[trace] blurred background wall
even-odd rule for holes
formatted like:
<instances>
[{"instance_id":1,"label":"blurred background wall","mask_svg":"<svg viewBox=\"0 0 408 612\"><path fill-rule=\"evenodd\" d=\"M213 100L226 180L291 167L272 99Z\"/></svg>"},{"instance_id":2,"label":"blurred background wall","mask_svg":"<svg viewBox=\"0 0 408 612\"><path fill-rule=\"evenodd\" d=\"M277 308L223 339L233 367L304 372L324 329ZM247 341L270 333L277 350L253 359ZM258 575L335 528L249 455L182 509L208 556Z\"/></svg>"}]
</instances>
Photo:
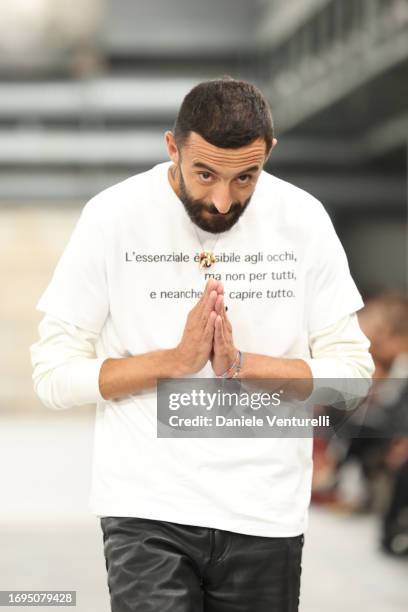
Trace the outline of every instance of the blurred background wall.
<instances>
[{"instance_id":1,"label":"blurred background wall","mask_svg":"<svg viewBox=\"0 0 408 612\"><path fill-rule=\"evenodd\" d=\"M408 126L408 0L208 0L204 2L152 0L0 0L0 198L1 266L9 287L1 306L3 338L18 351L5 351L2 364L6 382L1 393L7 409L18 410L32 395L27 383L29 372L26 347L33 334L33 322L39 317L33 308L86 200L103 188L167 158L162 133L171 127L183 95L198 81L227 74L252 80L262 88L271 103L278 141L267 170L310 191L323 202L330 213L349 256L350 266L363 295L386 288L407 287L406 182Z\"/></svg>"},{"instance_id":2,"label":"blurred background wall","mask_svg":"<svg viewBox=\"0 0 408 612\"><path fill-rule=\"evenodd\" d=\"M0 0L0 269L3 290L0 304L1 366L0 408L2 415L0 455L4 467L4 517L27 516L27 498L31 516L86 514L87 479L89 470L93 407L76 409L55 415L43 407L33 393L28 348L37 338L36 327L42 315L33 309L46 285L86 200L103 188L166 159L163 132L171 127L183 96L196 82L228 74L250 80L260 86L271 103L278 143L266 170L307 190L320 199L328 209L348 255L352 273L364 297L389 288L407 289L407 247L408 39L408 0L51 0ZM47 499L50 482L55 495Z\"/></svg>"}]
</instances>

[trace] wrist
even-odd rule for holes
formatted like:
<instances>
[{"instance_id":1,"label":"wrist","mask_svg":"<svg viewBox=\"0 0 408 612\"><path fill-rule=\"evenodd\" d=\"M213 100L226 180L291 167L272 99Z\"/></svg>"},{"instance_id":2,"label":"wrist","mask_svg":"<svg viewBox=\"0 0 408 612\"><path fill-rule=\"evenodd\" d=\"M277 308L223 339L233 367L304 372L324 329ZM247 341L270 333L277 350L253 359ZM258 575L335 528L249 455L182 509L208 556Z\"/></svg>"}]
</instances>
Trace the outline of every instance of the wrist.
<instances>
[{"instance_id":1,"label":"wrist","mask_svg":"<svg viewBox=\"0 0 408 612\"><path fill-rule=\"evenodd\" d=\"M226 370L222 374L217 377L221 378L235 378L240 376L241 369L243 364L243 355L242 351L235 349L235 353L234 357L229 358L229 364Z\"/></svg>"},{"instance_id":2,"label":"wrist","mask_svg":"<svg viewBox=\"0 0 408 612\"><path fill-rule=\"evenodd\" d=\"M236 362L238 355L238 349L234 347L232 347L228 352L227 357L228 367L232 365Z\"/></svg>"},{"instance_id":3,"label":"wrist","mask_svg":"<svg viewBox=\"0 0 408 612\"><path fill-rule=\"evenodd\" d=\"M191 369L185 362L182 358L180 354L178 347L166 350L166 354L165 358L166 362L167 378L181 378L190 374L193 373Z\"/></svg>"}]
</instances>

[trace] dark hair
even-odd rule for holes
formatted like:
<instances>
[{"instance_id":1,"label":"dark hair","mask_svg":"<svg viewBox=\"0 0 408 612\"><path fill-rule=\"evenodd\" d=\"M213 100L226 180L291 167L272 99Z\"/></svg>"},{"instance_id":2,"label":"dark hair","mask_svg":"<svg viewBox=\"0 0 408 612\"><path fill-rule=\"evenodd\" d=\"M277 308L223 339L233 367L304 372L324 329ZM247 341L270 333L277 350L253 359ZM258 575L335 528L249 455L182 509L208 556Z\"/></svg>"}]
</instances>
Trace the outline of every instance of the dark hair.
<instances>
[{"instance_id":1,"label":"dark hair","mask_svg":"<svg viewBox=\"0 0 408 612\"><path fill-rule=\"evenodd\" d=\"M249 144L259 137L264 138L268 153L272 145L273 135L273 120L268 103L263 95L257 87L245 81L225 77L220 79L203 82L194 87L185 97L180 107L174 127L175 140L180 149L191 132L195 132L212 145L223 148L238 148Z\"/></svg>"}]
</instances>

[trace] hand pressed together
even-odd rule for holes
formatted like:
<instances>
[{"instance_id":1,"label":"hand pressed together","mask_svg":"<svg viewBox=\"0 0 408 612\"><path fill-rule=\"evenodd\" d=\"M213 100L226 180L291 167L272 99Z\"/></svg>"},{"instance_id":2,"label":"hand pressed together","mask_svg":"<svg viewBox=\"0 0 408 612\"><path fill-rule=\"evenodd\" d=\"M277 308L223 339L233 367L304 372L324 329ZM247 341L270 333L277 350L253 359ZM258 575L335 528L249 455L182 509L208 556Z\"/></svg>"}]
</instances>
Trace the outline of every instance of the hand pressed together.
<instances>
[{"instance_id":1,"label":"hand pressed together","mask_svg":"<svg viewBox=\"0 0 408 612\"><path fill-rule=\"evenodd\" d=\"M221 282L219 282L218 293L215 305L215 311L217 314L214 327L213 347L210 356L211 363L215 374L218 376L222 375L235 361L237 354L237 349L235 348L231 323L227 315L224 302L224 290Z\"/></svg>"},{"instance_id":2,"label":"hand pressed together","mask_svg":"<svg viewBox=\"0 0 408 612\"><path fill-rule=\"evenodd\" d=\"M177 358L184 374L191 374L200 371L210 359L214 372L217 376L222 375L231 365L235 361L237 350L234 345L231 323L228 318L224 303L224 289L222 283L213 279L209 279L205 287L203 294L189 313L187 319L181 340L175 350Z\"/></svg>"}]
</instances>

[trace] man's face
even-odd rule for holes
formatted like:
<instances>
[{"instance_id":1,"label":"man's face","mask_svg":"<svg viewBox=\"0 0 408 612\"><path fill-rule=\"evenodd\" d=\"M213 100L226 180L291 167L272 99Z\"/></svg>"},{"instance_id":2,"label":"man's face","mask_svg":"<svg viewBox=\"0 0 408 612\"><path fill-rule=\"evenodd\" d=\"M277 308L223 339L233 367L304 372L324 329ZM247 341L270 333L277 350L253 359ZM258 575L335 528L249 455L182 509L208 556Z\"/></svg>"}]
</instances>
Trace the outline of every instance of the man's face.
<instances>
[{"instance_id":1,"label":"man's face","mask_svg":"<svg viewBox=\"0 0 408 612\"><path fill-rule=\"evenodd\" d=\"M171 133L166 134L169 153L176 166L173 176L176 186L177 195L182 202L191 220L202 229L215 233L224 232L232 227L247 208L267 157L265 140L260 138L245 146L235 149L226 149L217 147L209 143L196 133L192 132L180 151L178 151Z\"/></svg>"}]
</instances>

